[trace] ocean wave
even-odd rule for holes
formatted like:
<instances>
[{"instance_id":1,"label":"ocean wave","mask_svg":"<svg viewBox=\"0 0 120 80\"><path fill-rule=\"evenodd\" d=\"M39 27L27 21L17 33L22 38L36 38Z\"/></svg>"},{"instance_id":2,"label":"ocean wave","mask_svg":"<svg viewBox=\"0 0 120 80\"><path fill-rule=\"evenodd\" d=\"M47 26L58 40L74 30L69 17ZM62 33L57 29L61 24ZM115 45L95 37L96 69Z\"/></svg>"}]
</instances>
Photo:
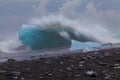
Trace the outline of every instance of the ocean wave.
<instances>
[{"instance_id":1,"label":"ocean wave","mask_svg":"<svg viewBox=\"0 0 120 80\"><path fill-rule=\"evenodd\" d=\"M38 18L31 19L28 24L23 25L19 31L17 32L19 33L15 39L8 39L1 41L0 42L0 51L3 52L9 53L11 52L18 51L19 46L20 47L20 49L22 44L22 48L24 49L27 50L25 49L31 50L27 47L24 48L23 45L28 46L33 49L36 47L38 47L35 49L41 49L53 47L52 48L58 47L62 47L66 46L70 48L72 44L72 40L76 40L81 42L85 42L90 41L100 43L102 44L107 43L120 43L120 39L113 37L111 32L108 31L105 27L98 24L87 24L87 21L86 24L82 24L79 20L69 19L61 15L51 15L49 16L45 16ZM18 50L15 50L16 49Z\"/></svg>"}]
</instances>

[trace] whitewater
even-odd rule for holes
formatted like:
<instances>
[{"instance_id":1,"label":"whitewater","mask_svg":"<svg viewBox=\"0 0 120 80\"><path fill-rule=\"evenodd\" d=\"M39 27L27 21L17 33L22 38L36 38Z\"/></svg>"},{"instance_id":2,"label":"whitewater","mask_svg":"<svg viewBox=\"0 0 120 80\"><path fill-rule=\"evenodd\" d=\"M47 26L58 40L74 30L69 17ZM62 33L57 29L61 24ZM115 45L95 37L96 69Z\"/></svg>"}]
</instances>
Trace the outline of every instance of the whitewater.
<instances>
[{"instance_id":1,"label":"whitewater","mask_svg":"<svg viewBox=\"0 0 120 80\"><path fill-rule=\"evenodd\" d=\"M120 39L118 37L114 37L118 35L116 34L118 33L114 34L107 29L106 27L99 24L87 24L87 21L86 24L81 23L79 20L75 19L70 19L65 17L61 15L51 15L49 16L44 16L30 19L28 22L28 24L23 24L21 28L28 29L26 28L43 29L52 30L56 32L65 39L71 41L72 43L71 42L71 47L70 49L65 49L62 51L66 50L65 51L75 50L71 48L73 47L74 49L76 45L76 44L81 46L82 44L78 43L81 42L87 44L87 42L92 42L97 44L94 45L98 44L103 45L103 44L112 43L110 44L120 43ZM34 51L28 47L23 48L25 49L20 49L19 50L20 46L24 46L20 40L19 39L19 35L20 31L18 31L15 36L11 35L9 35L14 37L7 37L3 39L0 40L0 51L2 55L6 53L8 53L5 55L9 56L7 55L11 56L8 54L16 54L18 57L18 53L17 55L18 52L20 57L20 54L24 56L26 56L22 54L24 53L28 53L27 55L31 55L29 54L30 52L32 56L33 55L35 54L33 53L39 53L40 55L40 50ZM46 49L45 48L46 52L48 52L53 53L51 52ZM75 44L74 40L77 41L79 42ZM54 52L55 53L57 53L55 49ZM36 26L31 26L31 25L35 25ZM24 26L27 25L29 26ZM73 45L75 46L72 46ZM78 49L79 51L79 48Z\"/></svg>"}]
</instances>

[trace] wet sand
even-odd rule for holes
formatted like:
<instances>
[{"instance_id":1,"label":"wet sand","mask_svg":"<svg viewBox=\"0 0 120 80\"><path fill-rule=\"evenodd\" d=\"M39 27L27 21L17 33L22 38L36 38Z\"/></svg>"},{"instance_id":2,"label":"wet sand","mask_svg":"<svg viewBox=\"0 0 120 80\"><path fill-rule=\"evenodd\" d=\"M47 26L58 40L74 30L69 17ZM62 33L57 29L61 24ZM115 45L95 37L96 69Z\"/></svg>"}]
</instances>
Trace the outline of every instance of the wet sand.
<instances>
[{"instance_id":1,"label":"wet sand","mask_svg":"<svg viewBox=\"0 0 120 80\"><path fill-rule=\"evenodd\" d=\"M13 59L8 59L7 62L1 63L0 64L0 80L120 80L120 48L114 48L116 49L111 49L103 50L92 52L83 53L77 52L73 54L67 54L62 56L45 58L40 58L29 60L17 61ZM33 57L35 56L31 56L31 58Z\"/></svg>"}]
</instances>

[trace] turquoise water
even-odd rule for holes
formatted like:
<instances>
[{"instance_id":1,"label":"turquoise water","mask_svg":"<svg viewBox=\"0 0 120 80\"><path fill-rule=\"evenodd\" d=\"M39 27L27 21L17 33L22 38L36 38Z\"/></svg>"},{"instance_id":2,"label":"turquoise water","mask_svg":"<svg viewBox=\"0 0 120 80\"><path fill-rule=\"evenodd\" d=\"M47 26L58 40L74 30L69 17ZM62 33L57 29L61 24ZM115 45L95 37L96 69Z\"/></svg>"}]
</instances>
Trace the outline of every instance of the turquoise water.
<instances>
[{"instance_id":1,"label":"turquoise water","mask_svg":"<svg viewBox=\"0 0 120 80\"><path fill-rule=\"evenodd\" d=\"M21 28L21 29L19 33L19 39L23 45L28 46L30 46L33 50L40 49L44 49L55 48L66 47L70 47L71 43L71 41L67 40L55 31L47 29L44 29L36 28L36 26L32 26L32 27L28 25L29 26L25 25Z\"/></svg>"}]
</instances>

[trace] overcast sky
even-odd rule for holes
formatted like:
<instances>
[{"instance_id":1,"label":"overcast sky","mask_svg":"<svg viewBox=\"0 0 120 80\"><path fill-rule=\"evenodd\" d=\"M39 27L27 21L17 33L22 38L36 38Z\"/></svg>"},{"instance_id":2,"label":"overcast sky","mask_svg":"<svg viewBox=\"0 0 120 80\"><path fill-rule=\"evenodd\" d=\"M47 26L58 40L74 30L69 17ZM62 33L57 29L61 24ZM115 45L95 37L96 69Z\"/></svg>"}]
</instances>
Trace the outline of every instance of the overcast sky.
<instances>
[{"instance_id":1,"label":"overcast sky","mask_svg":"<svg viewBox=\"0 0 120 80\"><path fill-rule=\"evenodd\" d=\"M40 16L52 14L61 14L69 18L76 18L80 20L81 21L91 21L91 23L95 21L105 25L108 26L109 26L110 29L116 28L117 31L120 26L120 0L0 0L0 35L5 34L13 33L18 31L22 24L26 24L27 22L30 18Z\"/></svg>"}]
</instances>

